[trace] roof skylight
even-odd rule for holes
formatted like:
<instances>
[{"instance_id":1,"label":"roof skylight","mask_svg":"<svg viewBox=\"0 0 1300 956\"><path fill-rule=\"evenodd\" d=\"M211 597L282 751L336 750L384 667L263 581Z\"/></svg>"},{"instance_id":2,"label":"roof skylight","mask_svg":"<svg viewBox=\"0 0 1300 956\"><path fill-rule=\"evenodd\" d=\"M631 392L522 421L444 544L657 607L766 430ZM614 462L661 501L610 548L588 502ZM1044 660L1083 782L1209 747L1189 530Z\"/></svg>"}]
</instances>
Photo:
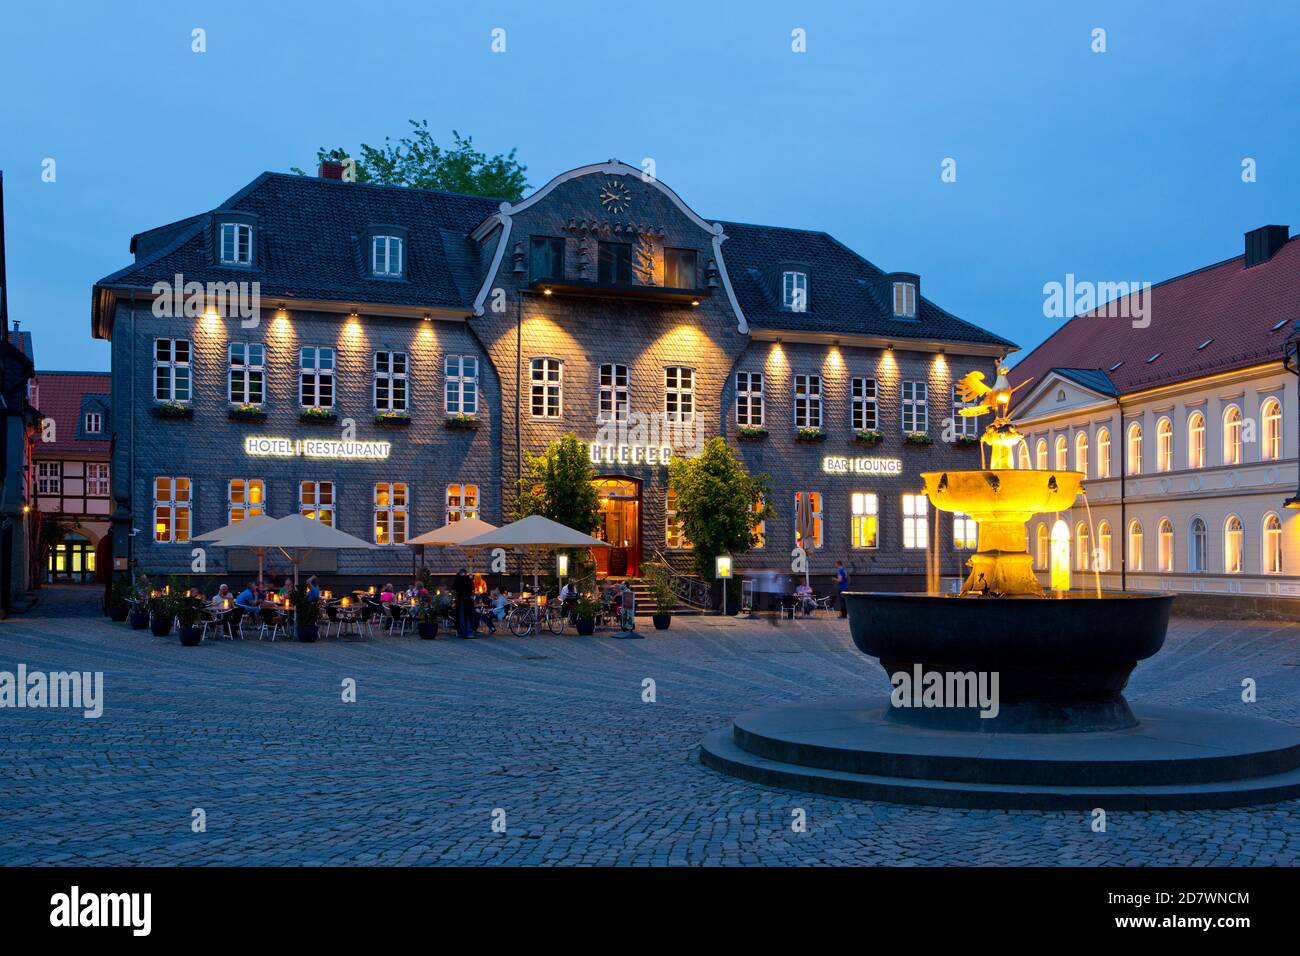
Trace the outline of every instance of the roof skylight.
<instances>
[{"instance_id":1,"label":"roof skylight","mask_svg":"<svg viewBox=\"0 0 1300 956\"><path fill-rule=\"evenodd\" d=\"M1156 352L1151 355L1146 361L1147 365L1151 363L1158 359L1163 353L1161 352Z\"/></svg>"},{"instance_id":2,"label":"roof skylight","mask_svg":"<svg viewBox=\"0 0 1300 956\"><path fill-rule=\"evenodd\" d=\"M1212 337L1207 339L1197 346L1197 350L1199 351L1204 349L1215 340Z\"/></svg>"},{"instance_id":3,"label":"roof skylight","mask_svg":"<svg viewBox=\"0 0 1300 956\"><path fill-rule=\"evenodd\" d=\"M1110 367L1107 371L1113 372L1123 365L1123 359Z\"/></svg>"}]
</instances>

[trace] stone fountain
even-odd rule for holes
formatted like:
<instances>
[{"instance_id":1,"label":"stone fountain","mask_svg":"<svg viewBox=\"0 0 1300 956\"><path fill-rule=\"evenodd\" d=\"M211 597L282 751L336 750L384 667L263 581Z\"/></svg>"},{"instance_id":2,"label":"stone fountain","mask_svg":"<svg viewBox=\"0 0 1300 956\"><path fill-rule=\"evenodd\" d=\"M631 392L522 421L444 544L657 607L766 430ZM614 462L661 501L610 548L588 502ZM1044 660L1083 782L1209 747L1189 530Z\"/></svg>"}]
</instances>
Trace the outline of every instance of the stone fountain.
<instances>
[{"instance_id":1,"label":"stone fountain","mask_svg":"<svg viewBox=\"0 0 1300 956\"><path fill-rule=\"evenodd\" d=\"M923 473L928 498L938 511L966 513L978 523L978 549L967 562L969 571L959 593L850 592L846 595L852 639L859 650L878 661L893 688L890 696L858 697L752 711L704 740L700 760L710 767L757 782L856 798L963 807L1180 809L1250 805L1300 796L1300 733L1287 725L1215 711L1130 705L1122 693L1137 663L1157 653L1165 642L1173 594L1055 589L1045 591L1034 572L1026 528L1033 515L1067 510L1081 493L1082 473L1013 468L1014 453L1023 440L1008 413L1012 390L1001 367L992 387L975 371L960 381L965 415L994 414L981 439L989 454L989 469Z\"/></svg>"}]
</instances>

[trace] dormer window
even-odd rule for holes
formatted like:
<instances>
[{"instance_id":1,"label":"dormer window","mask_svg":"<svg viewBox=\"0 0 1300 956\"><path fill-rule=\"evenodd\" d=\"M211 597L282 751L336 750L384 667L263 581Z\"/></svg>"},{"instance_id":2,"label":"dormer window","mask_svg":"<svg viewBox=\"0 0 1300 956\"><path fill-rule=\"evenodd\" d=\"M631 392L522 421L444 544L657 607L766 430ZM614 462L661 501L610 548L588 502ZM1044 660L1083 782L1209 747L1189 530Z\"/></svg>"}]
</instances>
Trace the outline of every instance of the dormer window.
<instances>
[{"instance_id":1,"label":"dormer window","mask_svg":"<svg viewBox=\"0 0 1300 956\"><path fill-rule=\"evenodd\" d=\"M796 271L783 271L782 276L782 307L794 312L807 312L808 296L808 276L806 272Z\"/></svg>"},{"instance_id":2,"label":"dormer window","mask_svg":"<svg viewBox=\"0 0 1300 956\"><path fill-rule=\"evenodd\" d=\"M896 317L905 318L916 318L916 288L913 283L895 281L893 285L893 312Z\"/></svg>"},{"instance_id":3,"label":"dormer window","mask_svg":"<svg viewBox=\"0 0 1300 956\"><path fill-rule=\"evenodd\" d=\"M252 243L253 231L251 225L235 222L222 222L219 229L220 249L220 260L221 264L246 266L252 264Z\"/></svg>"},{"instance_id":4,"label":"dormer window","mask_svg":"<svg viewBox=\"0 0 1300 956\"><path fill-rule=\"evenodd\" d=\"M402 277L404 270L404 242L401 236L387 235L373 235L371 243L371 267L372 275L380 277Z\"/></svg>"},{"instance_id":5,"label":"dormer window","mask_svg":"<svg viewBox=\"0 0 1300 956\"><path fill-rule=\"evenodd\" d=\"M84 431L88 434L101 434L103 429L103 425L102 414L94 412L87 412L84 418Z\"/></svg>"}]
</instances>

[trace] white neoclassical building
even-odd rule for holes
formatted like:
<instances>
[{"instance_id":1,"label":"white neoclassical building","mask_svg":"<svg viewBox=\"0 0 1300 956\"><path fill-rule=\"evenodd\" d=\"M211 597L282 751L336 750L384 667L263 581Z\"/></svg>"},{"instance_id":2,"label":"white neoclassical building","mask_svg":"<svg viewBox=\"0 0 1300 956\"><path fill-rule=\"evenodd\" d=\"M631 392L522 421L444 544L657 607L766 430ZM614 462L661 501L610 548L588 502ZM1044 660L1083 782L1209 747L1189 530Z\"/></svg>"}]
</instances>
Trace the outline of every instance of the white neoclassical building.
<instances>
[{"instance_id":1,"label":"white neoclassical building","mask_svg":"<svg viewBox=\"0 0 1300 956\"><path fill-rule=\"evenodd\" d=\"M1147 318L1108 317L1105 307L1073 318L1011 370L1012 384L1024 383L1013 408L1028 442L1019 454L1019 466L1083 471L1085 494L1068 513L1038 516L1031 525L1031 549L1045 574L1057 519L1067 526L1075 585L1132 590L1169 590L1230 601L1238 611L1300 613L1300 570L1300 513L1284 506L1298 491L1297 377L1285 364L1289 336L1300 317L1300 241L1289 240L1286 226L1270 226L1246 234L1246 254L1156 285L1147 293Z\"/></svg>"}]
</instances>

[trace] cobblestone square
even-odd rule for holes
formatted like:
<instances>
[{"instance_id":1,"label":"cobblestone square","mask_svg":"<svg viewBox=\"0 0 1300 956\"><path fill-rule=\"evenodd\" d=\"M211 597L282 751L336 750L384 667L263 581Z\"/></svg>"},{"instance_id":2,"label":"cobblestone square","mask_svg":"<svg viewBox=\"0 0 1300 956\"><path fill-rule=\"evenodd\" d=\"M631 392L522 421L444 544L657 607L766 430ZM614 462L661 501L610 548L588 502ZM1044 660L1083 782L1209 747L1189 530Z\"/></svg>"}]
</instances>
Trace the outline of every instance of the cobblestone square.
<instances>
[{"instance_id":1,"label":"cobblestone square","mask_svg":"<svg viewBox=\"0 0 1300 956\"><path fill-rule=\"evenodd\" d=\"M1109 814L1106 833L1093 833L1088 814L931 809L849 801L750 785L701 767L696 752L703 735L751 707L886 690L884 672L853 648L844 621L753 622L679 617L668 632L645 630L646 640L565 637L418 640L414 637L326 640L316 644L214 641L193 650L98 616L94 590L48 588L30 615L0 622L0 669L104 671L104 716L88 720L77 710L0 709L0 864L307 865L385 864L644 865L1294 865L1300 852L1300 802L1225 811ZM1176 618L1163 652L1139 666L1128 689L1130 699L1249 713L1294 724L1300 721L1300 628L1272 622L1215 622ZM1241 703L1242 679L1257 681L1258 703ZM193 810L206 813L206 832L191 832ZM356 681L356 703L343 703L343 681ZM806 812L807 832L791 830L796 809ZM655 702L642 701L645 679L654 680ZM497 810L504 811L505 833L492 832Z\"/></svg>"}]
</instances>

